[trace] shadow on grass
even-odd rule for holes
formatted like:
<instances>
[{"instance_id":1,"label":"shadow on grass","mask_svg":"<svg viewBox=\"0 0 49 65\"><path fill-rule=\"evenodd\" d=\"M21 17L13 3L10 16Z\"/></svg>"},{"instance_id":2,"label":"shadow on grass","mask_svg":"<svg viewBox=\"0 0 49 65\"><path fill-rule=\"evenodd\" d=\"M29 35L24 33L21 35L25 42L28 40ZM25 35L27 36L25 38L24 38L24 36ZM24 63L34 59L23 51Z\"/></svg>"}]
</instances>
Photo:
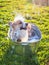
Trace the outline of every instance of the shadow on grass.
<instances>
[{"instance_id":1,"label":"shadow on grass","mask_svg":"<svg viewBox=\"0 0 49 65\"><path fill-rule=\"evenodd\" d=\"M6 52L1 62L1 65L39 65L37 54L32 51L33 47L31 50L31 46L27 45L28 46L16 45L13 45L9 46L9 47Z\"/></svg>"}]
</instances>

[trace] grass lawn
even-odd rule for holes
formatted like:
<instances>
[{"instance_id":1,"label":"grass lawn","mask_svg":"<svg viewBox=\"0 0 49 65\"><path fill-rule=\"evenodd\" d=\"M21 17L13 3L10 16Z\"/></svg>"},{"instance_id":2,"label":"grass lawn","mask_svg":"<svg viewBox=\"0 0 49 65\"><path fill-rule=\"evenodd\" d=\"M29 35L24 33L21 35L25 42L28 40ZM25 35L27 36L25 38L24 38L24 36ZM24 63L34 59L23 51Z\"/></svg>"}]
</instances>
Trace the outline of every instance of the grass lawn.
<instances>
[{"instance_id":1,"label":"grass lawn","mask_svg":"<svg viewBox=\"0 0 49 65\"><path fill-rule=\"evenodd\" d=\"M0 65L47 65L47 62L49 62L49 7L40 7L36 6L31 3L27 2L27 0L0 0ZM41 31L42 33L42 40L35 45L35 44L28 45L24 47L24 46L19 45L15 45L17 44L13 42L7 38L7 34L8 32L9 26L5 26L6 23L7 25L9 21L13 21L14 17L19 13L21 14L26 18L26 22L31 22L37 25Z\"/></svg>"}]
</instances>

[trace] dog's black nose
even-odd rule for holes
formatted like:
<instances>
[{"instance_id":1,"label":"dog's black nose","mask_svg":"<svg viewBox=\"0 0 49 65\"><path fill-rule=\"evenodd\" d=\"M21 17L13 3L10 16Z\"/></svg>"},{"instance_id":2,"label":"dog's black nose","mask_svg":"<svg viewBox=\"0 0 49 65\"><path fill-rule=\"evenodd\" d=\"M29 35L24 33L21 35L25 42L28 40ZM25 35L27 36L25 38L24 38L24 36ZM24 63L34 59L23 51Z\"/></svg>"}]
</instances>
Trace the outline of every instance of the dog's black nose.
<instances>
[{"instance_id":1,"label":"dog's black nose","mask_svg":"<svg viewBox=\"0 0 49 65\"><path fill-rule=\"evenodd\" d=\"M21 42L21 39L17 39L17 42Z\"/></svg>"}]
</instances>

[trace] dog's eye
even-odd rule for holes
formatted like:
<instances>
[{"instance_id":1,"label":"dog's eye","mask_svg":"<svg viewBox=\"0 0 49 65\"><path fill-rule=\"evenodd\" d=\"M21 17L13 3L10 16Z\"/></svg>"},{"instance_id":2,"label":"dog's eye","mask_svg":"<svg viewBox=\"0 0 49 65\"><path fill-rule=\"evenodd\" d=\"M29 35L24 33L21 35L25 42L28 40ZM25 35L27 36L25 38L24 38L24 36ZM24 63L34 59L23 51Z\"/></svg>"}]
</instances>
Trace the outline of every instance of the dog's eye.
<instances>
[{"instance_id":1,"label":"dog's eye","mask_svg":"<svg viewBox=\"0 0 49 65\"><path fill-rule=\"evenodd\" d=\"M20 24L22 24L21 20L19 23Z\"/></svg>"}]
</instances>

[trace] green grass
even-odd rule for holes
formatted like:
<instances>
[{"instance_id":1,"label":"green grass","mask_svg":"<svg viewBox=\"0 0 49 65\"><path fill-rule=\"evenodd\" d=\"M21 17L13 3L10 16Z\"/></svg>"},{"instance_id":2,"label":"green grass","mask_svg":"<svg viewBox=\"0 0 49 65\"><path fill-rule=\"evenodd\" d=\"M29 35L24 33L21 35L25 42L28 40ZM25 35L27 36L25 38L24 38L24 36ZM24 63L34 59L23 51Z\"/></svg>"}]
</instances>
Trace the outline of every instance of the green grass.
<instances>
[{"instance_id":1,"label":"green grass","mask_svg":"<svg viewBox=\"0 0 49 65\"><path fill-rule=\"evenodd\" d=\"M29 3L25 0L19 0L21 1L17 0L12 1L14 0L0 0L0 65L47 65L47 63L49 60L49 7L43 7L33 6L33 4ZM11 40L7 38L7 34L8 32L9 26L5 26L3 25L8 24L9 21L13 21L15 16L18 14L19 13L20 13L26 18L26 22L31 22L37 25L41 31L42 33L42 40L36 44L36 46L33 45L35 44L33 44L26 46L25 45L25 50L23 46L19 45L15 45L17 44L11 41ZM23 48L24 50L26 51L24 52L23 52Z\"/></svg>"}]
</instances>

